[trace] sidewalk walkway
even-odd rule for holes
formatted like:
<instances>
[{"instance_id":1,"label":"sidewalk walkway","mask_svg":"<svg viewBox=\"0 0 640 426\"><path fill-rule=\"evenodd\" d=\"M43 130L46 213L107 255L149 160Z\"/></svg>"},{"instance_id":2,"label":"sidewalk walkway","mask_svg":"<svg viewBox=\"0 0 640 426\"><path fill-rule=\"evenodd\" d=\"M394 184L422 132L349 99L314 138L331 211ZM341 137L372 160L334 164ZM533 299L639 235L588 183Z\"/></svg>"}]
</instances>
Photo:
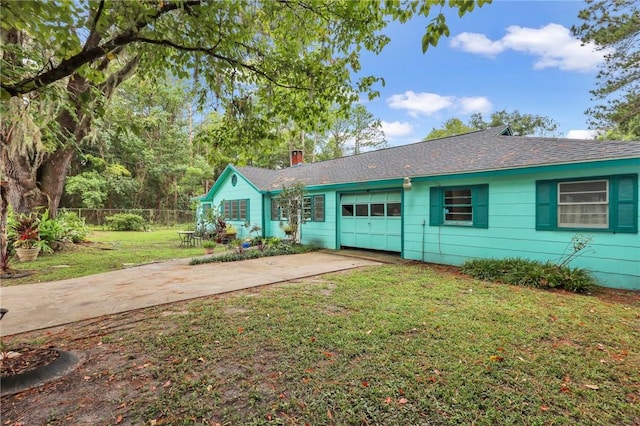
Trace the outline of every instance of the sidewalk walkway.
<instances>
[{"instance_id":1,"label":"sidewalk walkway","mask_svg":"<svg viewBox=\"0 0 640 426\"><path fill-rule=\"evenodd\" d=\"M237 262L215 263L193 266L188 265L190 258L152 264L67 280L0 288L0 305L10 311L0 323L0 335L5 336L50 327L99 316L233 291L370 265L379 265L377 261L320 252L262 258Z\"/></svg>"}]
</instances>

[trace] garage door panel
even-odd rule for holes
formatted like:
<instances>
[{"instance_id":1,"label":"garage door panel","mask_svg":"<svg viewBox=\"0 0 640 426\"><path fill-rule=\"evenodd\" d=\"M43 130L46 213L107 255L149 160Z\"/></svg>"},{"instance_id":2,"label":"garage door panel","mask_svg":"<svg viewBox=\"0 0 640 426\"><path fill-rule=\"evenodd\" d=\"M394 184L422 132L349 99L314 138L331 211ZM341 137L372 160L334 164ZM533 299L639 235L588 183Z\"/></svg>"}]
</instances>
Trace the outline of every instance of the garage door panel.
<instances>
[{"instance_id":1,"label":"garage door panel","mask_svg":"<svg viewBox=\"0 0 640 426\"><path fill-rule=\"evenodd\" d=\"M353 216L341 216L340 229L340 244L346 246L400 252L402 247L401 236L401 206L400 202L401 196L400 192L377 192L373 193L363 193L342 195L341 199L342 211L353 212Z\"/></svg>"}]
</instances>

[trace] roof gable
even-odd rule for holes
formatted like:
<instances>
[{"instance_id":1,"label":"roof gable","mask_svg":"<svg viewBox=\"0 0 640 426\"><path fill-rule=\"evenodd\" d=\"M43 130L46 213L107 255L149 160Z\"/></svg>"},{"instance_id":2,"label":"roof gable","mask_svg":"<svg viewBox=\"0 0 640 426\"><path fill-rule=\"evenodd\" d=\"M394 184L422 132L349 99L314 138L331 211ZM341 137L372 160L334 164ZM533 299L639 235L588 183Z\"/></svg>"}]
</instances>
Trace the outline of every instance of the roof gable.
<instances>
[{"instance_id":1,"label":"roof gable","mask_svg":"<svg viewBox=\"0 0 640 426\"><path fill-rule=\"evenodd\" d=\"M245 181L253 188L258 192L262 192L256 185L256 184L237 168L230 164L225 167L225 168L214 184L211 188L205 195L200 198L201 201L213 200L213 196L224 184L228 177L234 173ZM261 170L267 170L266 168Z\"/></svg>"}]
</instances>

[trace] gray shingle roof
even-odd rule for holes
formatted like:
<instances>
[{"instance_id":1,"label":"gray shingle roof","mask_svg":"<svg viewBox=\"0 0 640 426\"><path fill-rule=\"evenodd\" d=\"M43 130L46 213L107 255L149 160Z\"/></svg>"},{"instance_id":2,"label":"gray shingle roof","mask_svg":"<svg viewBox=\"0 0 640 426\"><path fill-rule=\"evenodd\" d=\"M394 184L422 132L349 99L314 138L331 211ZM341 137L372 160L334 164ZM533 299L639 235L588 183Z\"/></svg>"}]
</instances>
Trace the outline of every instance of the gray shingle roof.
<instances>
[{"instance_id":1,"label":"gray shingle roof","mask_svg":"<svg viewBox=\"0 0 640 426\"><path fill-rule=\"evenodd\" d=\"M379 150L315 163L310 163L280 170L271 170L253 167L239 167L238 170L261 190L277 190L298 180L308 186L391 179L407 177L432 176L530 167L629 158L640 158L640 141L602 141L575 139L502 136L505 126L449 137Z\"/></svg>"}]
</instances>

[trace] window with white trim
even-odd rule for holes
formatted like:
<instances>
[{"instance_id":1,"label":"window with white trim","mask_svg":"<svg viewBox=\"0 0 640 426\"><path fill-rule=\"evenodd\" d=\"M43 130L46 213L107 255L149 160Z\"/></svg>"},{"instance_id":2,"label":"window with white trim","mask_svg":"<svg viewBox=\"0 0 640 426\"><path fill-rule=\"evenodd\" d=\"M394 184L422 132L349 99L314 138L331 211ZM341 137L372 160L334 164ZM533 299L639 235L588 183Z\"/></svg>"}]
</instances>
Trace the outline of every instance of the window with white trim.
<instances>
[{"instance_id":1,"label":"window with white trim","mask_svg":"<svg viewBox=\"0 0 640 426\"><path fill-rule=\"evenodd\" d=\"M589 181L558 182L558 228L598 228L609 229L609 184L608 180L593 180Z\"/></svg>"}]
</instances>

